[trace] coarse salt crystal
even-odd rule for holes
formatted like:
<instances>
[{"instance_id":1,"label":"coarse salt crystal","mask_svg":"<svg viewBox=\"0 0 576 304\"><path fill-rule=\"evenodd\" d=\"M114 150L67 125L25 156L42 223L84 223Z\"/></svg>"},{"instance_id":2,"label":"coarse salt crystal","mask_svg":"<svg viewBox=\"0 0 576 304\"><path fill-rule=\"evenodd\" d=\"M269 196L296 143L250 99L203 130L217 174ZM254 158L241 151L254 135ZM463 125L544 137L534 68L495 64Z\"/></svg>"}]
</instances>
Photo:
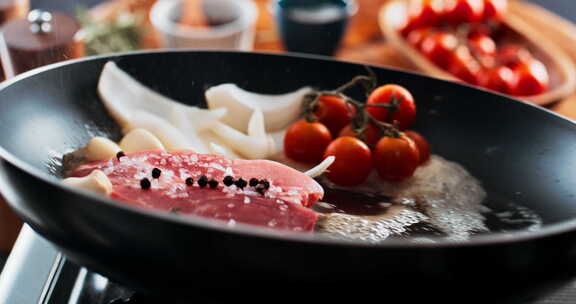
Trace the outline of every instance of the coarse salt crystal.
<instances>
[{"instance_id":1,"label":"coarse salt crystal","mask_svg":"<svg viewBox=\"0 0 576 304\"><path fill-rule=\"evenodd\" d=\"M232 219L230 219L227 224L228 226L233 227L236 225L236 221Z\"/></svg>"},{"instance_id":2,"label":"coarse salt crystal","mask_svg":"<svg viewBox=\"0 0 576 304\"><path fill-rule=\"evenodd\" d=\"M245 196L244 199L244 203L246 204L250 204L251 203L251 199L247 196Z\"/></svg>"},{"instance_id":3,"label":"coarse salt crystal","mask_svg":"<svg viewBox=\"0 0 576 304\"><path fill-rule=\"evenodd\" d=\"M231 167L227 167L225 170L225 175L228 175L234 177L233 171Z\"/></svg>"},{"instance_id":4,"label":"coarse salt crystal","mask_svg":"<svg viewBox=\"0 0 576 304\"><path fill-rule=\"evenodd\" d=\"M226 206L229 208L234 208L235 206L235 205L231 203Z\"/></svg>"}]
</instances>

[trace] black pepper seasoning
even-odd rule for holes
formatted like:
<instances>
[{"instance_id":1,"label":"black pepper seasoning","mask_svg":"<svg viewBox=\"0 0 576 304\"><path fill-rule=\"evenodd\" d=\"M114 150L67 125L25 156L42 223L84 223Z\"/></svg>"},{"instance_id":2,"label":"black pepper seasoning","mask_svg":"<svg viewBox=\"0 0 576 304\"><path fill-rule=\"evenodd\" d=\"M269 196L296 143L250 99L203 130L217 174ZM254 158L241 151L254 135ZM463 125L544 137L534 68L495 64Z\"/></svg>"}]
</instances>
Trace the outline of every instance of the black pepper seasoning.
<instances>
[{"instance_id":1,"label":"black pepper seasoning","mask_svg":"<svg viewBox=\"0 0 576 304\"><path fill-rule=\"evenodd\" d=\"M185 182L187 186L192 186L194 184L194 180L193 179L189 177L190 178L186 178Z\"/></svg>"},{"instance_id":2,"label":"black pepper seasoning","mask_svg":"<svg viewBox=\"0 0 576 304\"><path fill-rule=\"evenodd\" d=\"M249 185L252 187L256 187L259 183L259 180L256 178L251 178L249 181Z\"/></svg>"},{"instance_id":3,"label":"black pepper seasoning","mask_svg":"<svg viewBox=\"0 0 576 304\"><path fill-rule=\"evenodd\" d=\"M140 185L143 190L146 190L151 188L151 183L149 179L148 178L144 178L140 181Z\"/></svg>"},{"instance_id":4,"label":"black pepper seasoning","mask_svg":"<svg viewBox=\"0 0 576 304\"><path fill-rule=\"evenodd\" d=\"M200 177L198 181L198 185L201 187L205 187L208 183L208 178L204 175Z\"/></svg>"},{"instance_id":5,"label":"black pepper seasoning","mask_svg":"<svg viewBox=\"0 0 576 304\"><path fill-rule=\"evenodd\" d=\"M259 184L263 185L266 190L268 190L270 187L270 182L265 179L263 179L259 181Z\"/></svg>"},{"instance_id":6,"label":"black pepper seasoning","mask_svg":"<svg viewBox=\"0 0 576 304\"><path fill-rule=\"evenodd\" d=\"M243 189L248 184L247 181L241 178L237 180L236 180L234 184L240 189Z\"/></svg>"},{"instance_id":7,"label":"black pepper seasoning","mask_svg":"<svg viewBox=\"0 0 576 304\"><path fill-rule=\"evenodd\" d=\"M158 168L154 168L152 171L152 177L156 179L158 179L161 175L162 171Z\"/></svg>"},{"instance_id":8,"label":"black pepper seasoning","mask_svg":"<svg viewBox=\"0 0 576 304\"><path fill-rule=\"evenodd\" d=\"M264 185L260 184L258 184L255 188L256 192L257 192L262 195L264 195L266 191L266 189Z\"/></svg>"},{"instance_id":9,"label":"black pepper seasoning","mask_svg":"<svg viewBox=\"0 0 576 304\"><path fill-rule=\"evenodd\" d=\"M119 161L121 159L119 158L126 156L124 152L123 151L119 151L118 153L117 151L116 157Z\"/></svg>"},{"instance_id":10,"label":"black pepper seasoning","mask_svg":"<svg viewBox=\"0 0 576 304\"><path fill-rule=\"evenodd\" d=\"M231 176L226 176L225 178L224 176L223 183L227 186L232 186L230 185L234 184L234 178Z\"/></svg>"},{"instance_id":11,"label":"black pepper seasoning","mask_svg":"<svg viewBox=\"0 0 576 304\"><path fill-rule=\"evenodd\" d=\"M208 183L210 187L211 188L213 189L217 187L219 183L217 183L219 182L213 179L211 179Z\"/></svg>"}]
</instances>

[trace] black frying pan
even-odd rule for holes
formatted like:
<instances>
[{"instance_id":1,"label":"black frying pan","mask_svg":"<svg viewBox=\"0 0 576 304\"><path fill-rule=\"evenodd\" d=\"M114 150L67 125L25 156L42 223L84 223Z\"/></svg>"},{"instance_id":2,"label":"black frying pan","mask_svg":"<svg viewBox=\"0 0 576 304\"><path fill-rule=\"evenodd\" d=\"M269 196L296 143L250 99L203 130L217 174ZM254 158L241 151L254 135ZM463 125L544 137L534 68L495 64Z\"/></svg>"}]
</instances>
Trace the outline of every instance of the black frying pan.
<instances>
[{"instance_id":1,"label":"black frying pan","mask_svg":"<svg viewBox=\"0 0 576 304\"><path fill-rule=\"evenodd\" d=\"M148 86L176 100L192 104L202 102L205 87L230 81L246 89L264 93L282 93L307 85L330 89L366 71L361 65L308 57L228 52L147 52L108 57L100 57L59 64L31 72L3 84L0 93L0 144L2 193L20 216L38 232L50 240L72 260L131 287L153 290L176 290L190 296L207 288L244 287L256 297L266 288L281 287L277 297L301 296L304 290L313 290L323 297L351 292L359 296L401 292L403 296L446 297L459 290L472 291L463 302L504 293L511 294L548 283L557 275L570 276L576 250L576 125L548 111L511 99L462 85L382 68L373 68L382 83L394 82L405 86L413 93L419 108L416 126L431 142L435 153L460 163L482 181L489 194L486 204L497 209L513 202L534 209L544 219L544 227L537 231L519 231L483 235L464 243L443 241L433 244L419 244L398 240L378 245L342 242L311 237L275 234L244 227L234 229L200 218L185 219L174 215L138 209L59 185L61 158L63 154L83 146L94 134L120 139L120 130L101 104L96 91L97 80L104 64L111 60Z\"/></svg>"}]
</instances>

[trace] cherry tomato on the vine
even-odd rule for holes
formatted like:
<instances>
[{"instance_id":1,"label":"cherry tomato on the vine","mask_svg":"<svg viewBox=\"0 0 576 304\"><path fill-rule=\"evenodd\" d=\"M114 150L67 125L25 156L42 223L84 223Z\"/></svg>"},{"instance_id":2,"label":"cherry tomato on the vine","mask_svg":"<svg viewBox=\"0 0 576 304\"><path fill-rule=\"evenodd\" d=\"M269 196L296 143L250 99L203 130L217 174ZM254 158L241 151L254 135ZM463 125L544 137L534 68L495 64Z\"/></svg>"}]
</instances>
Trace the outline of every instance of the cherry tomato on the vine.
<instances>
[{"instance_id":1,"label":"cherry tomato on the vine","mask_svg":"<svg viewBox=\"0 0 576 304\"><path fill-rule=\"evenodd\" d=\"M337 137L341 129L350 123L350 121L354 114L354 107L348 107L345 100L340 97L325 95L319 98L318 106L314 113L320 122L326 126L330 131L333 137Z\"/></svg>"},{"instance_id":2,"label":"cherry tomato on the vine","mask_svg":"<svg viewBox=\"0 0 576 304\"><path fill-rule=\"evenodd\" d=\"M425 163L429 160L431 155L431 151L430 146L428 142L422 135L415 131L411 130L407 130L403 132L407 136L415 143L418 149L419 153L419 163L420 165Z\"/></svg>"},{"instance_id":3,"label":"cherry tomato on the vine","mask_svg":"<svg viewBox=\"0 0 576 304\"><path fill-rule=\"evenodd\" d=\"M425 26L436 26L441 18L444 11L444 0L410 0L408 3L408 14L412 29Z\"/></svg>"},{"instance_id":4,"label":"cherry tomato on the vine","mask_svg":"<svg viewBox=\"0 0 576 304\"><path fill-rule=\"evenodd\" d=\"M369 147L362 141L354 137L344 136L336 139L329 144L324 153L324 158L331 156L335 156L335 161L328 169L325 175L329 180L339 185L346 186L353 186L363 183L369 175L372 169L372 153Z\"/></svg>"},{"instance_id":5,"label":"cherry tomato on the vine","mask_svg":"<svg viewBox=\"0 0 576 304\"><path fill-rule=\"evenodd\" d=\"M484 73L485 77L483 83L480 85L491 90L507 94L510 94L511 90L514 86L516 81L516 76L513 70L506 66L499 66L491 69L487 69Z\"/></svg>"},{"instance_id":6,"label":"cherry tomato on the vine","mask_svg":"<svg viewBox=\"0 0 576 304\"><path fill-rule=\"evenodd\" d=\"M363 132L362 137L363 141L371 148L374 148L381 137L381 133L378 129L374 124L370 123ZM350 125L348 125L341 130L339 135L340 137L344 136L348 136L357 137L357 133L353 131Z\"/></svg>"},{"instance_id":7,"label":"cherry tomato on the vine","mask_svg":"<svg viewBox=\"0 0 576 304\"><path fill-rule=\"evenodd\" d=\"M323 155L326 148L330 143L332 139L329 129L321 123L317 122L309 122L305 120L299 120L290 126L287 131L284 140L284 149L286 156L294 160L310 163L316 163L322 160Z\"/></svg>"},{"instance_id":8,"label":"cherry tomato on the vine","mask_svg":"<svg viewBox=\"0 0 576 304\"><path fill-rule=\"evenodd\" d=\"M421 48L422 43L426 37L433 33L433 29L429 27L421 27L423 28L418 28L411 31L408 35L406 39L408 43L414 47L414 48L419 49Z\"/></svg>"},{"instance_id":9,"label":"cherry tomato on the vine","mask_svg":"<svg viewBox=\"0 0 576 304\"><path fill-rule=\"evenodd\" d=\"M534 59L527 62L519 64L513 69L517 77L515 84L511 89L511 94L518 96L527 96L540 94L547 90L549 83L549 77L548 72L544 64L538 60Z\"/></svg>"},{"instance_id":10,"label":"cherry tomato on the vine","mask_svg":"<svg viewBox=\"0 0 576 304\"><path fill-rule=\"evenodd\" d=\"M484 0L484 17L483 15L484 20L502 20L506 13L508 6L508 0Z\"/></svg>"},{"instance_id":11,"label":"cherry tomato on the vine","mask_svg":"<svg viewBox=\"0 0 576 304\"><path fill-rule=\"evenodd\" d=\"M368 98L366 111L376 119L385 122L391 123L396 122L401 130L403 130L411 126L416 116L416 106L413 97L409 91L400 85L392 84L387 84L374 89ZM390 104L394 100L399 102L396 111L392 112L387 108L383 107L373 106L370 105L381 105Z\"/></svg>"},{"instance_id":12,"label":"cherry tomato on the vine","mask_svg":"<svg viewBox=\"0 0 576 304\"><path fill-rule=\"evenodd\" d=\"M420 158L418 148L414 142L408 137L404 135L398 138L392 137L383 137L378 143L373 153L374 166L382 179L393 182L400 182L412 176L420 163Z\"/></svg>"},{"instance_id":13,"label":"cherry tomato on the vine","mask_svg":"<svg viewBox=\"0 0 576 304\"><path fill-rule=\"evenodd\" d=\"M449 72L458 78L470 84L477 84L479 75L481 69L480 65L476 59L471 55L469 49L464 46L460 46L455 52L452 58L452 60L448 68Z\"/></svg>"},{"instance_id":14,"label":"cherry tomato on the vine","mask_svg":"<svg viewBox=\"0 0 576 304\"><path fill-rule=\"evenodd\" d=\"M458 40L455 35L447 32L437 32L430 35L423 40L421 44L421 50L424 56L426 57L441 68L445 69L449 66L451 57L458 45Z\"/></svg>"},{"instance_id":15,"label":"cherry tomato on the vine","mask_svg":"<svg viewBox=\"0 0 576 304\"><path fill-rule=\"evenodd\" d=\"M497 54L497 60L498 64L507 66L513 68L520 63L524 63L528 62L533 59L532 55L529 50L522 46L517 44L509 44L503 46L498 49Z\"/></svg>"},{"instance_id":16,"label":"cherry tomato on the vine","mask_svg":"<svg viewBox=\"0 0 576 304\"><path fill-rule=\"evenodd\" d=\"M448 20L455 24L470 23L479 21L483 18L484 12L484 0L447 0L445 5L445 13Z\"/></svg>"},{"instance_id":17,"label":"cherry tomato on the vine","mask_svg":"<svg viewBox=\"0 0 576 304\"><path fill-rule=\"evenodd\" d=\"M496 44L493 39L489 36L485 34L479 33L471 33L468 38L468 44L472 52L480 56L496 56Z\"/></svg>"}]
</instances>

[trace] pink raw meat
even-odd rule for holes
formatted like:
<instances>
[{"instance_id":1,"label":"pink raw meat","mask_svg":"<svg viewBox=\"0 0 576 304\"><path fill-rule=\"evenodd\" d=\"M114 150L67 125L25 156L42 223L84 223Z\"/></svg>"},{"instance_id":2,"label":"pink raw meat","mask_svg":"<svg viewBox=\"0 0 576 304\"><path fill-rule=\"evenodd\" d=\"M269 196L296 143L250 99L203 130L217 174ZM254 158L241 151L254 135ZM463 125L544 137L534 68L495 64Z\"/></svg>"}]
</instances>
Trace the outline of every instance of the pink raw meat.
<instances>
[{"instance_id":1,"label":"pink raw meat","mask_svg":"<svg viewBox=\"0 0 576 304\"><path fill-rule=\"evenodd\" d=\"M321 186L311 178L294 169L275 162L264 160L231 160L219 155L199 154L189 151L168 152L160 151L149 151L129 154L121 158L82 164L69 175L79 177L87 175L95 169L100 169L107 175L113 186L111 197L126 203L141 207L165 210L176 210L180 213L197 215L222 220L232 224L237 222L262 226L283 230L308 232L313 230L317 219L317 214L308 208L318 201L324 194ZM247 181L251 178L264 179L270 181L270 187L263 195L248 185L243 190L235 186L225 186L222 181L228 174L236 179L241 177ZM201 187L197 183L202 174L219 182L217 188ZM151 181L151 189L143 190L140 182L144 177ZM158 179L152 178L152 171L156 167L162 172ZM193 186L186 185L185 180L190 177L195 180Z\"/></svg>"}]
</instances>

